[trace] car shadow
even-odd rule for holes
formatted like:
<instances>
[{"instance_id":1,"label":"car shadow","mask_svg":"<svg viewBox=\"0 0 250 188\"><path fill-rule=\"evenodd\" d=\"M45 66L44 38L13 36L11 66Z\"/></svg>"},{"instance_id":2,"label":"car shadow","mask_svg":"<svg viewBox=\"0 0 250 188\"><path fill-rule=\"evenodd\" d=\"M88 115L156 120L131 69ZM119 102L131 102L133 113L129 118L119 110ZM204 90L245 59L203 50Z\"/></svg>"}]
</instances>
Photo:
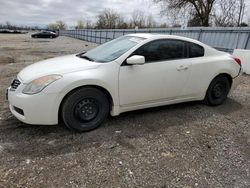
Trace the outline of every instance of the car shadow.
<instances>
[{"instance_id":1,"label":"car shadow","mask_svg":"<svg viewBox=\"0 0 250 188\"><path fill-rule=\"evenodd\" d=\"M12 155L32 158L33 157L43 157L51 155L58 155L77 152L89 148L97 148L101 147L112 148L117 146L117 144L132 150L136 148L126 140L133 138L143 138L155 133L159 134L165 131L171 127L180 127L184 125L190 125L200 120L203 120L217 114L225 116L235 112L241 109L243 105L232 99L228 99L223 105L216 107L209 107L204 105L200 102L192 102L172 105L135 111L124 113L116 117L109 117L107 121L99 128L90 132L80 133L73 132L68 130L61 125L55 126L44 126L26 125L18 121L13 116L3 122L0 130L1 139L5 142L9 144L9 147L4 147L4 151Z\"/></svg>"}]
</instances>

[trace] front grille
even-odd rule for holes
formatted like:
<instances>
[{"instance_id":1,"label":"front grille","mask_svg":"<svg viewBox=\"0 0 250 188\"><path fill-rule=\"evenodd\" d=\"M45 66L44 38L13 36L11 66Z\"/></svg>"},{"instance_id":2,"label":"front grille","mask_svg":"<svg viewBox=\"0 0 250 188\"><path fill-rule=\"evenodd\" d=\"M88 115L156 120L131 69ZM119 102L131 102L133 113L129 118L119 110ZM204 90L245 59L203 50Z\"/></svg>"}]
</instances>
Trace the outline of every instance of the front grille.
<instances>
[{"instance_id":1,"label":"front grille","mask_svg":"<svg viewBox=\"0 0 250 188\"><path fill-rule=\"evenodd\" d=\"M17 89L18 87L21 83L18 79L14 79L11 84L11 88L13 89Z\"/></svg>"}]
</instances>

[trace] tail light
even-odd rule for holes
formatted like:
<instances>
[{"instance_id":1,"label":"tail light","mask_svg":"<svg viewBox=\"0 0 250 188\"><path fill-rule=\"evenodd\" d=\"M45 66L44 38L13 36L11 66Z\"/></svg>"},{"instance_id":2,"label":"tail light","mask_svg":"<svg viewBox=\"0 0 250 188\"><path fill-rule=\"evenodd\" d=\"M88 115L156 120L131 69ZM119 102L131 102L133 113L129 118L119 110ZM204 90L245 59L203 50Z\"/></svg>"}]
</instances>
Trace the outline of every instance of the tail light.
<instances>
[{"instance_id":1,"label":"tail light","mask_svg":"<svg viewBox=\"0 0 250 188\"><path fill-rule=\"evenodd\" d=\"M238 58L237 57L233 57L233 58L238 65L242 66L241 60Z\"/></svg>"}]
</instances>

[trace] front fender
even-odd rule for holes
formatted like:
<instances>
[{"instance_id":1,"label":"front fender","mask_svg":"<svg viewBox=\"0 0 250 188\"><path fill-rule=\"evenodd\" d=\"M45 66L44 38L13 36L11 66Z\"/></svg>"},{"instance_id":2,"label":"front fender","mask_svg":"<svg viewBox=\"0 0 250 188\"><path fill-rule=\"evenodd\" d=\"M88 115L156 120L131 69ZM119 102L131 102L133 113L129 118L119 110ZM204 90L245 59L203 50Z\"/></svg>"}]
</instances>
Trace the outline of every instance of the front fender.
<instances>
[{"instance_id":1,"label":"front fender","mask_svg":"<svg viewBox=\"0 0 250 188\"><path fill-rule=\"evenodd\" d=\"M119 69L112 69L114 70L107 69L110 71L106 71L102 69L93 69L89 70L70 73L63 75L63 78L60 79L50 85L43 90L44 93L58 93L61 99L58 100L62 100L68 93L77 88L85 86L98 86L103 88L108 91L112 98L114 106L115 105L119 105L118 86L118 73ZM112 74L110 73L108 72L112 72Z\"/></svg>"}]
</instances>

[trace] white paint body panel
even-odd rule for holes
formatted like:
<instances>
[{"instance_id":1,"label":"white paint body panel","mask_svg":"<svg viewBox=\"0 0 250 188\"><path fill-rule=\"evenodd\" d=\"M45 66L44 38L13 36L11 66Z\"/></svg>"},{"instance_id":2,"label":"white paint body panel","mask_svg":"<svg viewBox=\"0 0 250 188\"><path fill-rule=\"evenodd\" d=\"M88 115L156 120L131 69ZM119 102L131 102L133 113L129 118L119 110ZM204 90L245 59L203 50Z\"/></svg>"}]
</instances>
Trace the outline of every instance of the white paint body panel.
<instances>
[{"instance_id":1,"label":"white paint body panel","mask_svg":"<svg viewBox=\"0 0 250 188\"><path fill-rule=\"evenodd\" d=\"M249 74L250 74L250 50L239 49L235 49L233 53L233 55L241 59L242 63L242 68L244 73Z\"/></svg>"},{"instance_id":2,"label":"white paint body panel","mask_svg":"<svg viewBox=\"0 0 250 188\"><path fill-rule=\"evenodd\" d=\"M58 114L61 103L65 96L71 91L77 88L85 86L99 86L106 90L112 96L112 108L111 115L116 116L123 112L164 105L197 100L203 100L207 89L213 78L220 74L225 73L234 78L239 75L240 67L228 54L218 51L194 40L182 37L164 35L142 34L132 34L132 36L145 37L146 39L114 61L107 63L101 63L91 62L72 55L50 59L31 65L24 69L17 75L22 84L14 91L8 89L8 95L11 112L20 120L29 124L53 125L58 123ZM140 65L122 66L122 64L129 56L133 52L141 46L149 42L159 39L177 39L192 42L200 45L205 48L205 57L156 62ZM63 77L48 86L40 93L33 95L26 95L21 92L29 82L42 76L50 75L53 74L59 74ZM12 106L22 109L24 112L24 116L17 113ZM233 88L237 87L237 82L233 79Z\"/></svg>"}]
</instances>

